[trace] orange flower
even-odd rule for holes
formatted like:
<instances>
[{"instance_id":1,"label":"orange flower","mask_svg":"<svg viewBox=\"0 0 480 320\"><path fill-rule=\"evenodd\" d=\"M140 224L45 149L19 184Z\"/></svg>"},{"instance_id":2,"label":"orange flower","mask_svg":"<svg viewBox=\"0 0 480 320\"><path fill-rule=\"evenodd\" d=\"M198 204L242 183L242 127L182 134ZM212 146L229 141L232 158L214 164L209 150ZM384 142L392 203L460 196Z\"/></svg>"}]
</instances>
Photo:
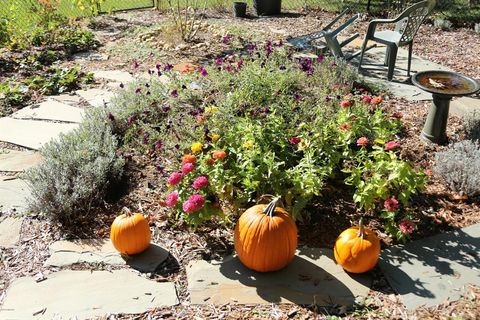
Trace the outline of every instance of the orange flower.
<instances>
[{"instance_id":1,"label":"orange flower","mask_svg":"<svg viewBox=\"0 0 480 320\"><path fill-rule=\"evenodd\" d=\"M352 126L351 125L347 123L344 123L340 125L339 128L344 131L346 131L350 130Z\"/></svg>"},{"instance_id":2,"label":"orange flower","mask_svg":"<svg viewBox=\"0 0 480 320\"><path fill-rule=\"evenodd\" d=\"M199 124L203 124L205 121L205 116L198 115L196 118L196 123Z\"/></svg>"},{"instance_id":3,"label":"orange flower","mask_svg":"<svg viewBox=\"0 0 480 320\"><path fill-rule=\"evenodd\" d=\"M216 160L212 158L211 158L207 160L206 163L208 165L213 165L214 164Z\"/></svg>"},{"instance_id":4,"label":"orange flower","mask_svg":"<svg viewBox=\"0 0 480 320\"><path fill-rule=\"evenodd\" d=\"M195 164L197 159L196 158L194 155L190 154L187 154L182 157L182 164L189 163Z\"/></svg>"},{"instance_id":5,"label":"orange flower","mask_svg":"<svg viewBox=\"0 0 480 320\"><path fill-rule=\"evenodd\" d=\"M225 151L221 150L216 150L218 151L214 151L212 157L215 159L222 159L226 157L227 155Z\"/></svg>"},{"instance_id":6,"label":"orange flower","mask_svg":"<svg viewBox=\"0 0 480 320\"><path fill-rule=\"evenodd\" d=\"M380 96L376 96L378 97L373 97L375 98L371 99L370 103L371 105L375 105L380 104L383 100L384 99Z\"/></svg>"}]
</instances>

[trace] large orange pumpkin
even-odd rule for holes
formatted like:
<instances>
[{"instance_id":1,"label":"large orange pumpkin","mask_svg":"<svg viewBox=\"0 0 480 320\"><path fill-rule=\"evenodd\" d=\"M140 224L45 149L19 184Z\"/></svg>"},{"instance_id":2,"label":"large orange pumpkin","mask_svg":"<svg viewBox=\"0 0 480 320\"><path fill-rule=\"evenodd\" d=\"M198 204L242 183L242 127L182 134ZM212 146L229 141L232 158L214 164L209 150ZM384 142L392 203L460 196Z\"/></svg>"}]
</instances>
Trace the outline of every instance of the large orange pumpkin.
<instances>
[{"instance_id":1,"label":"large orange pumpkin","mask_svg":"<svg viewBox=\"0 0 480 320\"><path fill-rule=\"evenodd\" d=\"M111 226L110 238L115 248L121 253L131 255L139 253L145 250L150 245L151 235L149 224L143 215L139 213L131 213L129 209L124 208L124 213L116 217Z\"/></svg>"},{"instance_id":2,"label":"large orange pumpkin","mask_svg":"<svg viewBox=\"0 0 480 320\"><path fill-rule=\"evenodd\" d=\"M259 272L266 272L280 270L289 264L294 257L297 245L297 228L295 223L288 212L276 205L279 198L276 198L267 205L263 204L253 206L243 213L236 224L234 236L234 243L237 254L240 260L246 267Z\"/></svg>"},{"instance_id":3,"label":"large orange pumpkin","mask_svg":"<svg viewBox=\"0 0 480 320\"><path fill-rule=\"evenodd\" d=\"M376 265L380 252L380 241L375 232L363 226L362 219L360 219L359 226L352 227L342 232L337 239L334 248L334 255L337 262L339 264L347 271L353 273L361 273L369 271Z\"/></svg>"}]
</instances>

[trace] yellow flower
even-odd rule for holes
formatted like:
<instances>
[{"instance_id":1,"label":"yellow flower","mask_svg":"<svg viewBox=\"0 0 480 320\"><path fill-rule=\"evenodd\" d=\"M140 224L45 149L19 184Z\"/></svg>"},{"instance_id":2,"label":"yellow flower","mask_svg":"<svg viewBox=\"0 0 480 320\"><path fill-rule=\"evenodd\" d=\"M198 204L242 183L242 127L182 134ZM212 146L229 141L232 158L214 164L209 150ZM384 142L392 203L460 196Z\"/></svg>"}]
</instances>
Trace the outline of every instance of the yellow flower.
<instances>
[{"instance_id":1,"label":"yellow flower","mask_svg":"<svg viewBox=\"0 0 480 320\"><path fill-rule=\"evenodd\" d=\"M212 113L212 114L217 112L218 110L219 109L215 106L208 106L210 107L206 107L204 112L208 114L208 113Z\"/></svg>"},{"instance_id":2,"label":"yellow flower","mask_svg":"<svg viewBox=\"0 0 480 320\"><path fill-rule=\"evenodd\" d=\"M199 142L198 142L191 144L191 150L193 153L197 153L202 151L203 147L203 144Z\"/></svg>"},{"instance_id":3,"label":"yellow flower","mask_svg":"<svg viewBox=\"0 0 480 320\"><path fill-rule=\"evenodd\" d=\"M220 138L220 135L218 134L213 134L210 136L213 142L217 142Z\"/></svg>"},{"instance_id":4,"label":"yellow flower","mask_svg":"<svg viewBox=\"0 0 480 320\"><path fill-rule=\"evenodd\" d=\"M247 149L251 148L252 146L253 148L254 142L255 141L249 140L248 140L242 144L243 147Z\"/></svg>"}]
</instances>

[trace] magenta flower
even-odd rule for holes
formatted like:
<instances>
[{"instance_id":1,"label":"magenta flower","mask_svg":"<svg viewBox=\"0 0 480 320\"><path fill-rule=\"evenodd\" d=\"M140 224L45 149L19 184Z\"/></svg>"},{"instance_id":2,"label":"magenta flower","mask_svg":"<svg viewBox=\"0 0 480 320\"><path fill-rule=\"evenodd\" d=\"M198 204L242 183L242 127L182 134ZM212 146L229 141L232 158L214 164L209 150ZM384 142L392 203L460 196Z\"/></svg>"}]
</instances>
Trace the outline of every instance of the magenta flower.
<instances>
[{"instance_id":1,"label":"magenta flower","mask_svg":"<svg viewBox=\"0 0 480 320\"><path fill-rule=\"evenodd\" d=\"M368 95L366 95L362 97L362 102L367 103L365 104L370 104L370 103L372 99L372 97Z\"/></svg>"},{"instance_id":2,"label":"magenta flower","mask_svg":"<svg viewBox=\"0 0 480 320\"><path fill-rule=\"evenodd\" d=\"M390 141L386 143L384 147L386 151L392 151L399 147L399 144L395 141Z\"/></svg>"},{"instance_id":3,"label":"magenta flower","mask_svg":"<svg viewBox=\"0 0 480 320\"><path fill-rule=\"evenodd\" d=\"M388 199L384 201L384 207L387 211L392 212L396 211L398 208L399 203L396 199L392 197L393 198Z\"/></svg>"},{"instance_id":4,"label":"magenta flower","mask_svg":"<svg viewBox=\"0 0 480 320\"><path fill-rule=\"evenodd\" d=\"M175 98L179 97L178 96L178 92L176 89L171 91L171 96Z\"/></svg>"},{"instance_id":5,"label":"magenta flower","mask_svg":"<svg viewBox=\"0 0 480 320\"><path fill-rule=\"evenodd\" d=\"M134 69L138 69L139 68L139 64L135 59L132 64L132 68Z\"/></svg>"},{"instance_id":6,"label":"magenta flower","mask_svg":"<svg viewBox=\"0 0 480 320\"><path fill-rule=\"evenodd\" d=\"M413 233L416 228L415 224L412 221L408 220L404 220L399 223L399 227L400 231L404 234L409 234Z\"/></svg>"},{"instance_id":7,"label":"magenta flower","mask_svg":"<svg viewBox=\"0 0 480 320\"><path fill-rule=\"evenodd\" d=\"M174 186L178 184L182 179L182 174L178 172L175 172L171 174L167 180L167 182L170 186Z\"/></svg>"},{"instance_id":8,"label":"magenta flower","mask_svg":"<svg viewBox=\"0 0 480 320\"><path fill-rule=\"evenodd\" d=\"M224 44L229 44L230 40L230 39L228 35L224 35L226 36L223 36L222 41Z\"/></svg>"},{"instance_id":9,"label":"magenta flower","mask_svg":"<svg viewBox=\"0 0 480 320\"><path fill-rule=\"evenodd\" d=\"M289 141L290 144L293 145L298 144L301 140L301 138L296 136L292 137L291 138Z\"/></svg>"},{"instance_id":10,"label":"magenta flower","mask_svg":"<svg viewBox=\"0 0 480 320\"><path fill-rule=\"evenodd\" d=\"M193 171L194 169L195 171L195 167L193 163L187 163L183 164L183 165L181 169L182 174L185 175Z\"/></svg>"},{"instance_id":11,"label":"magenta flower","mask_svg":"<svg viewBox=\"0 0 480 320\"><path fill-rule=\"evenodd\" d=\"M149 132L144 132L143 139L143 144L149 144L149 139L150 135Z\"/></svg>"},{"instance_id":12,"label":"magenta flower","mask_svg":"<svg viewBox=\"0 0 480 320\"><path fill-rule=\"evenodd\" d=\"M218 65L222 65L224 61L225 60L221 57L216 57L215 60L215 64Z\"/></svg>"},{"instance_id":13,"label":"magenta flower","mask_svg":"<svg viewBox=\"0 0 480 320\"><path fill-rule=\"evenodd\" d=\"M197 194L193 194L189 199L183 203L183 210L188 213L192 213L201 210L205 204L205 198L201 195Z\"/></svg>"},{"instance_id":14,"label":"magenta flower","mask_svg":"<svg viewBox=\"0 0 480 320\"><path fill-rule=\"evenodd\" d=\"M195 190L201 189L205 187L209 184L208 178L204 176L201 176L194 180L193 185L192 185Z\"/></svg>"},{"instance_id":15,"label":"magenta flower","mask_svg":"<svg viewBox=\"0 0 480 320\"><path fill-rule=\"evenodd\" d=\"M324 57L322 54L317 57L317 61L318 63L322 63L324 61Z\"/></svg>"},{"instance_id":16,"label":"magenta flower","mask_svg":"<svg viewBox=\"0 0 480 320\"><path fill-rule=\"evenodd\" d=\"M155 148L156 150L160 150L163 146L163 144L161 140L157 140L155 144Z\"/></svg>"},{"instance_id":17,"label":"magenta flower","mask_svg":"<svg viewBox=\"0 0 480 320\"><path fill-rule=\"evenodd\" d=\"M114 121L115 119L114 115L110 112L109 112L107 116L107 117L110 121Z\"/></svg>"},{"instance_id":18,"label":"magenta flower","mask_svg":"<svg viewBox=\"0 0 480 320\"><path fill-rule=\"evenodd\" d=\"M205 77L208 76L208 72L207 71L204 67L200 67L199 70L200 74Z\"/></svg>"},{"instance_id":19,"label":"magenta flower","mask_svg":"<svg viewBox=\"0 0 480 320\"><path fill-rule=\"evenodd\" d=\"M168 71L172 70L174 66L168 63L164 66L164 71Z\"/></svg>"},{"instance_id":20,"label":"magenta flower","mask_svg":"<svg viewBox=\"0 0 480 320\"><path fill-rule=\"evenodd\" d=\"M369 139L365 137L359 137L361 138L357 139L356 144L357 142L357 146L364 147L368 145L369 143Z\"/></svg>"},{"instance_id":21,"label":"magenta flower","mask_svg":"<svg viewBox=\"0 0 480 320\"><path fill-rule=\"evenodd\" d=\"M179 195L178 192L171 192L167 197L165 201L166 205L170 207L174 207L177 204Z\"/></svg>"}]
</instances>

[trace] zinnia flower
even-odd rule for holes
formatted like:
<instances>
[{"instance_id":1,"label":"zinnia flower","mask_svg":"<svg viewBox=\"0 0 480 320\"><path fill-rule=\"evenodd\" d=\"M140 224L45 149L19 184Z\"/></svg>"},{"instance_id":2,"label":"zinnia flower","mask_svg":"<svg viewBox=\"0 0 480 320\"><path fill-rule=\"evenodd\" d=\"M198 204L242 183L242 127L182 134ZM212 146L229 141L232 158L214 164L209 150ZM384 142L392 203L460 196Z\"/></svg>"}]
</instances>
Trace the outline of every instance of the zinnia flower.
<instances>
[{"instance_id":1,"label":"zinnia flower","mask_svg":"<svg viewBox=\"0 0 480 320\"><path fill-rule=\"evenodd\" d=\"M205 107L204 113L215 113L219 110L218 109L216 106L208 106L210 107Z\"/></svg>"},{"instance_id":2,"label":"zinnia flower","mask_svg":"<svg viewBox=\"0 0 480 320\"><path fill-rule=\"evenodd\" d=\"M174 186L181 182L182 176L182 174L178 172L175 172L171 174L167 180L167 182L170 186Z\"/></svg>"},{"instance_id":3,"label":"zinnia flower","mask_svg":"<svg viewBox=\"0 0 480 320\"><path fill-rule=\"evenodd\" d=\"M350 107L352 105L352 101L350 100L343 100L342 102L341 100L340 106L344 108Z\"/></svg>"},{"instance_id":4,"label":"zinnia flower","mask_svg":"<svg viewBox=\"0 0 480 320\"><path fill-rule=\"evenodd\" d=\"M340 129L344 131L346 131L350 129L351 129L352 126L351 125L347 123L344 123L340 125L339 128Z\"/></svg>"},{"instance_id":5,"label":"zinnia flower","mask_svg":"<svg viewBox=\"0 0 480 320\"><path fill-rule=\"evenodd\" d=\"M226 153L225 151L221 150L216 150L218 151L214 151L212 155L213 159L221 159L225 158L227 154Z\"/></svg>"},{"instance_id":6,"label":"zinnia flower","mask_svg":"<svg viewBox=\"0 0 480 320\"><path fill-rule=\"evenodd\" d=\"M167 197L165 201L165 204L170 207L174 207L177 204L179 195L178 192L171 192Z\"/></svg>"},{"instance_id":7,"label":"zinnia flower","mask_svg":"<svg viewBox=\"0 0 480 320\"><path fill-rule=\"evenodd\" d=\"M190 196L188 200L183 203L183 210L188 213L192 213L198 211L202 209L205 203L205 198L201 195L197 194L193 194L195 195Z\"/></svg>"},{"instance_id":8,"label":"zinnia flower","mask_svg":"<svg viewBox=\"0 0 480 320\"><path fill-rule=\"evenodd\" d=\"M395 141L390 141L386 143L384 147L386 151L390 151L394 150L399 147L399 144Z\"/></svg>"},{"instance_id":9,"label":"zinnia flower","mask_svg":"<svg viewBox=\"0 0 480 320\"><path fill-rule=\"evenodd\" d=\"M193 153L197 153L202 151L203 147L203 144L199 142L198 142L191 144L191 150Z\"/></svg>"},{"instance_id":10,"label":"zinnia flower","mask_svg":"<svg viewBox=\"0 0 480 320\"><path fill-rule=\"evenodd\" d=\"M195 164L197 159L196 158L194 155L190 154L187 154L182 157L182 164L189 163Z\"/></svg>"},{"instance_id":11,"label":"zinnia flower","mask_svg":"<svg viewBox=\"0 0 480 320\"><path fill-rule=\"evenodd\" d=\"M399 227L400 231L404 234L409 234L413 233L416 228L415 224L412 221L408 220L404 220L399 223Z\"/></svg>"},{"instance_id":12,"label":"zinnia flower","mask_svg":"<svg viewBox=\"0 0 480 320\"><path fill-rule=\"evenodd\" d=\"M190 163L186 163L182 165L181 171L183 175L185 175L193 171L194 169L195 171L195 167L194 164Z\"/></svg>"},{"instance_id":13,"label":"zinnia flower","mask_svg":"<svg viewBox=\"0 0 480 320\"><path fill-rule=\"evenodd\" d=\"M298 144L301 140L301 138L297 136L293 136L295 137L291 137L289 141L289 144L293 145Z\"/></svg>"},{"instance_id":14,"label":"zinnia flower","mask_svg":"<svg viewBox=\"0 0 480 320\"><path fill-rule=\"evenodd\" d=\"M365 147L366 146L370 143L369 142L368 138L364 137L359 137L361 138L357 139L356 144L357 142L357 146Z\"/></svg>"},{"instance_id":15,"label":"zinnia flower","mask_svg":"<svg viewBox=\"0 0 480 320\"><path fill-rule=\"evenodd\" d=\"M199 190L197 189L201 189L205 187L209 184L208 178L205 176L201 176L194 180L194 181L192 185L194 189Z\"/></svg>"},{"instance_id":16,"label":"zinnia flower","mask_svg":"<svg viewBox=\"0 0 480 320\"><path fill-rule=\"evenodd\" d=\"M218 134L212 134L211 136L211 140L214 142L216 142L220 139L220 135Z\"/></svg>"},{"instance_id":17,"label":"zinnia flower","mask_svg":"<svg viewBox=\"0 0 480 320\"><path fill-rule=\"evenodd\" d=\"M366 95L362 97L362 102L367 103L365 104L370 104L372 100L372 97L368 95Z\"/></svg>"},{"instance_id":18,"label":"zinnia flower","mask_svg":"<svg viewBox=\"0 0 480 320\"><path fill-rule=\"evenodd\" d=\"M384 201L384 207L387 211L392 212L396 211L398 208L399 203L396 199L392 197L393 198L388 199Z\"/></svg>"},{"instance_id":19,"label":"zinnia flower","mask_svg":"<svg viewBox=\"0 0 480 320\"><path fill-rule=\"evenodd\" d=\"M372 98L370 104L372 105L376 105L381 103L383 100L384 99L380 96L376 96L378 97L374 97L373 100Z\"/></svg>"},{"instance_id":20,"label":"zinnia flower","mask_svg":"<svg viewBox=\"0 0 480 320\"><path fill-rule=\"evenodd\" d=\"M242 148L248 149L252 147L253 147L254 143L254 141L250 140L245 141L242 145L244 147Z\"/></svg>"}]
</instances>

